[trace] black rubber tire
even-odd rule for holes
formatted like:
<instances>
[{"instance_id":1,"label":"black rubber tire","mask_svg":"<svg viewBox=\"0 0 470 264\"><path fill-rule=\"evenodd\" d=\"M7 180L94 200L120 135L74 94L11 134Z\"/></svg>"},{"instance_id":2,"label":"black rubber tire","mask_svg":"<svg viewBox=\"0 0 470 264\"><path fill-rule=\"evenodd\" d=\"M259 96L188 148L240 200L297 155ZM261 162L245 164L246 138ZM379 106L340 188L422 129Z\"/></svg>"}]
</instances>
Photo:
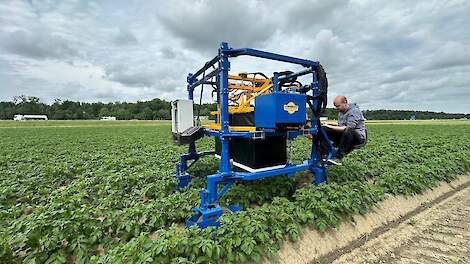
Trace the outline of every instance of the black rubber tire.
<instances>
[{"instance_id":1,"label":"black rubber tire","mask_svg":"<svg viewBox=\"0 0 470 264\"><path fill-rule=\"evenodd\" d=\"M320 90L319 99L320 103L318 107L315 112L316 116L320 117L320 114L324 113L325 110L327 105L328 82L328 81L325 70L322 66L323 65L319 65L316 70L316 71L320 85Z\"/></svg>"}]
</instances>

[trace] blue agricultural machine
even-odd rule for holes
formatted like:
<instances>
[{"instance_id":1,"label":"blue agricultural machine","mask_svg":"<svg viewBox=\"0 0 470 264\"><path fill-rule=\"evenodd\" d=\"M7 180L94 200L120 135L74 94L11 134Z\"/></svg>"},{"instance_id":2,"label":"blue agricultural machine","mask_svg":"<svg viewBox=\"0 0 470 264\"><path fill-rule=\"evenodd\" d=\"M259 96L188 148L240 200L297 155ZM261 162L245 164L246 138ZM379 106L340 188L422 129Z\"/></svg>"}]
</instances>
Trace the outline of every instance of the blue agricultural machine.
<instances>
[{"instance_id":1,"label":"blue agricultural machine","mask_svg":"<svg viewBox=\"0 0 470 264\"><path fill-rule=\"evenodd\" d=\"M311 171L315 177L313 183L318 185L326 181L328 169L328 159L334 156L336 150L331 144L319 121L320 113L325 109L327 102L327 80L325 71L319 62L247 48L236 49L229 47L228 43L223 42L219 48L217 56L205 63L203 67L187 77L188 98L172 101L172 128L173 138L177 144L189 144L188 153L181 155L180 160L176 165L176 176L179 188L187 188L192 179L187 170L203 156L214 155L220 159L218 171L214 174L207 176L207 187L200 190L200 207L192 209L196 212L187 222L187 226L197 225L201 228L220 225L218 218L222 216L223 209L216 203L230 188L236 181L252 181L265 178L286 175L291 176L300 171ZM290 71L275 72L269 77L259 72L230 75L230 59L240 56L249 56L293 64L302 69L296 72ZM195 125L193 109L194 90L200 86L202 99L204 86L210 86L217 95L217 110L211 114L215 115L215 122L201 126ZM299 136L307 136L311 139L312 145L309 158L299 165L287 159L287 142ZM205 136L215 137L215 151L197 152L195 141ZM228 211L234 212L240 210L240 206L232 205L227 207ZM327 146L327 152L320 150L320 140ZM304 85L297 79L301 77L308 80L309 84ZM241 168L235 171L232 166Z\"/></svg>"}]
</instances>

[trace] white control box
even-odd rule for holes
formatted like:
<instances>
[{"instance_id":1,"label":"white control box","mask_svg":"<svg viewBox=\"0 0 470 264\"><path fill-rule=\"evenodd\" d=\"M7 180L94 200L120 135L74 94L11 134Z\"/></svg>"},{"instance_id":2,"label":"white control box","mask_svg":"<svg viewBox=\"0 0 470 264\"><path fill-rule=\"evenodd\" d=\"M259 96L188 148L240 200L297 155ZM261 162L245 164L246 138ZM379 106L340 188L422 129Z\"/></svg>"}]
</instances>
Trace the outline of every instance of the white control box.
<instances>
[{"instance_id":1,"label":"white control box","mask_svg":"<svg viewBox=\"0 0 470 264\"><path fill-rule=\"evenodd\" d=\"M191 100L179 99L171 102L172 110L172 133L180 133L184 131L189 128L194 126L193 107L193 101Z\"/></svg>"}]
</instances>

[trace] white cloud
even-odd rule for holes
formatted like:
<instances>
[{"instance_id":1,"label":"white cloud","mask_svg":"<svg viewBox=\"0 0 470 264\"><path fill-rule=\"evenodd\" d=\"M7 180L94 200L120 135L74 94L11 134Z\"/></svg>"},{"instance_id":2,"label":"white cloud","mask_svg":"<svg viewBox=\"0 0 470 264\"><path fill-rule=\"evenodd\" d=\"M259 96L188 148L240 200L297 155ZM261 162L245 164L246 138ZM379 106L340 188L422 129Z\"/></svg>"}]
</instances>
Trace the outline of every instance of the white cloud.
<instances>
[{"instance_id":1,"label":"white cloud","mask_svg":"<svg viewBox=\"0 0 470 264\"><path fill-rule=\"evenodd\" d=\"M330 97L342 93L365 109L389 108L430 110L468 113L470 58L470 36L466 27L470 22L470 1L350 1L344 0L330 1L310 0L261 2L256 0L242 1L217 1L213 0L153 2L52 0L47 2L5 1L0 2L0 100L10 100L12 96L23 93L38 96L49 102L55 98L91 101L136 101L157 97L169 100L185 96L186 75L202 66L204 62L214 56L221 41L228 41L232 47L251 47L320 61L327 70L330 86ZM259 59L237 58L232 63L232 71L263 71L269 74L278 70L297 69L287 64L263 61Z\"/></svg>"}]
</instances>

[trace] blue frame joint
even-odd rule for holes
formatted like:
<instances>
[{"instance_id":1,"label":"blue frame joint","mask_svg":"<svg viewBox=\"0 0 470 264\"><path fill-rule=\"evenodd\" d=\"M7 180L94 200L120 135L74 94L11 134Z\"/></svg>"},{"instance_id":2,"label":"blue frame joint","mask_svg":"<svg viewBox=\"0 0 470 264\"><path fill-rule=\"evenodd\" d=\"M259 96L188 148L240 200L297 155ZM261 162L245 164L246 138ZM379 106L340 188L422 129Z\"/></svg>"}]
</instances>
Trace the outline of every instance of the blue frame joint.
<instances>
[{"instance_id":1,"label":"blue frame joint","mask_svg":"<svg viewBox=\"0 0 470 264\"><path fill-rule=\"evenodd\" d=\"M189 175L188 173L184 173L186 174L177 175L177 188L179 189L183 189L187 187L191 181L192 180Z\"/></svg>"}]
</instances>

